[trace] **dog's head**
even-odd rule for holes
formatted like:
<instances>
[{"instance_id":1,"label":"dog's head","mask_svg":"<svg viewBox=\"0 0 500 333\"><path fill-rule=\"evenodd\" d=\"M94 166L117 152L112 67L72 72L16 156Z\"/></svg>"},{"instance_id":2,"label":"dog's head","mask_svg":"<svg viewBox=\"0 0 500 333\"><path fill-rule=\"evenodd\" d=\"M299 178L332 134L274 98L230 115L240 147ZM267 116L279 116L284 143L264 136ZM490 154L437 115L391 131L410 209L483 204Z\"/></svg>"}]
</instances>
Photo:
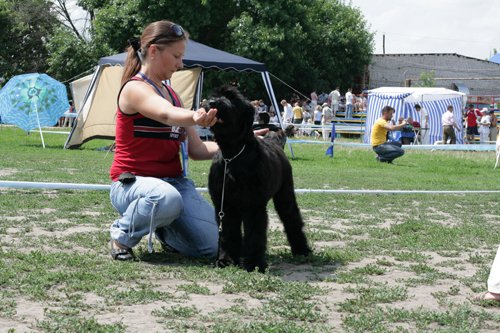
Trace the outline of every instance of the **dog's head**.
<instances>
[{"instance_id":1,"label":"dog's head","mask_svg":"<svg viewBox=\"0 0 500 333\"><path fill-rule=\"evenodd\" d=\"M221 142L230 140L234 142L240 142L245 141L248 137L253 136L252 126L254 119L255 109L245 97L233 86L222 86L216 93L215 97L211 98L208 102L210 108L216 108L218 121L211 128L217 141Z\"/></svg>"}]
</instances>

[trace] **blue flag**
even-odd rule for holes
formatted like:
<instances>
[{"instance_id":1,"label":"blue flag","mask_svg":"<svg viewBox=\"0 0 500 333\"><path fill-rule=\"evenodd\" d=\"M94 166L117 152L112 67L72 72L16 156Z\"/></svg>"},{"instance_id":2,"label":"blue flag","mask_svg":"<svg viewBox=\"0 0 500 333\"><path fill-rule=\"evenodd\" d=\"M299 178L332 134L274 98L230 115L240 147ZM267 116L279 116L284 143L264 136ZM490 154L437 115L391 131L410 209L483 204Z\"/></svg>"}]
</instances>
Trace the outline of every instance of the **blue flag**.
<instances>
[{"instance_id":1,"label":"blue flag","mask_svg":"<svg viewBox=\"0 0 500 333\"><path fill-rule=\"evenodd\" d=\"M335 123L333 122L332 121L331 139L331 144L327 149L325 153L325 155L330 157L333 158L334 156L334 140L336 135L335 128Z\"/></svg>"},{"instance_id":2,"label":"blue flag","mask_svg":"<svg viewBox=\"0 0 500 333\"><path fill-rule=\"evenodd\" d=\"M330 157L333 158L334 156L334 152L333 148L334 148L333 144L331 145L330 145L327 149L325 153L325 155Z\"/></svg>"}]
</instances>

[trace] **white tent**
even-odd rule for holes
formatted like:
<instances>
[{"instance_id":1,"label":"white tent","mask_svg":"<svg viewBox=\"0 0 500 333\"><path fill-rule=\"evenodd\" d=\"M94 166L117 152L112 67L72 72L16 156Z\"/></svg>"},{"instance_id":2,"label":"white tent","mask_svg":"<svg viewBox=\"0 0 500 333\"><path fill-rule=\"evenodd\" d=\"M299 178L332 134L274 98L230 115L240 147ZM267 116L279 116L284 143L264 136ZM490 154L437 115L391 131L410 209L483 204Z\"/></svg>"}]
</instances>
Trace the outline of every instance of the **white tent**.
<instances>
[{"instance_id":1,"label":"white tent","mask_svg":"<svg viewBox=\"0 0 500 333\"><path fill-rule=\"evenodd\" d=\"M442 134L441 117L446 110L448 105L453 106L455 120L461 129L457 136L457 143L463 143L462 111L466 105L467 96L463 93L443 88L398 87L382 87L368 91L368 103L367 110L366 129L364 139L364 143L370 143L371 139L371 130L374 123L381 115L382 108L387 105L395 109L394 119L396 120L400 117L408 118L410 116L415 120L422 123L420 116L414 108L415 104L419 104L428 111L429 117L429 132L430 144L442 140Z\"/></svg>"},{"instance_id":2,"label":"white tent","mask_svg":"<svg viewBox=\"0 0 500 333\"><path fill-rule=\"evenodd\" d=\"M119 91L123 67L126 57L126 53L122 53L107 57L101 58L98 67L89 82L87 77L87 85L76 82L71 83L75 102L81 105L75 105L78 115L64 148L76 148L85 142L95 138L106 138L113 139L115 135L115 116L117 103L116 99ZM175 73L170 83L179 94L184 106L190 108L199 104L203 82L203 74L202 69L232 70L239 71L253 71L261 74L271 102L277 111L278 106L270 80L269 74L264 64L203 45L189 39L183 64L186 69ZM75 95L81 95L84 89L85 93L81 103Z\"/></svg>"}]
</instances>

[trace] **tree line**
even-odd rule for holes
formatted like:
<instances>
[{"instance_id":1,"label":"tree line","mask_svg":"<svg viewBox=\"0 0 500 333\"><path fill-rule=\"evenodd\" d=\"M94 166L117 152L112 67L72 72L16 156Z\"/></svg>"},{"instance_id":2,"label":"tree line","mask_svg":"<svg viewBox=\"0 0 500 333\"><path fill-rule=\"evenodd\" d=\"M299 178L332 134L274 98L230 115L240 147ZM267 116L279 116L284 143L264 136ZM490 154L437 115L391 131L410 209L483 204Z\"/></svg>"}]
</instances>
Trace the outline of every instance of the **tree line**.
<instances>
[{"instance_id":1,"label":"tree line","mask_svg":"<svg viewBox=\"0 0 500 333\"><path fill-rule=\"evenodd\" d=\"M340 0L188 0L178 1L160 0L152 2L147 0L0 0L0 44L0 76L7 80L14 75L29 72L45 72L61 81L66 81L95 67L99 58L124 51L130 38L139 37L143 28L150 22L163 19L169 19L183 26L192 39L210 46L264 63L272 74L299 91L307 94L313 90L329 92L336 85L346 88L355 84L355 78L361 76L370 61L373 50L373 34L360 10ZM238 81L248 98L259 98L263 89L260 76L250 73L242 73L207 71L205 78L206 86L214 87L227 82ZM76 25L69 9L73 3L87 11L87 30L82 31ZM292 91L287 85L275 81L274 86L277 95L283 97L290 96Z\"/></svg>"}]
</instances>

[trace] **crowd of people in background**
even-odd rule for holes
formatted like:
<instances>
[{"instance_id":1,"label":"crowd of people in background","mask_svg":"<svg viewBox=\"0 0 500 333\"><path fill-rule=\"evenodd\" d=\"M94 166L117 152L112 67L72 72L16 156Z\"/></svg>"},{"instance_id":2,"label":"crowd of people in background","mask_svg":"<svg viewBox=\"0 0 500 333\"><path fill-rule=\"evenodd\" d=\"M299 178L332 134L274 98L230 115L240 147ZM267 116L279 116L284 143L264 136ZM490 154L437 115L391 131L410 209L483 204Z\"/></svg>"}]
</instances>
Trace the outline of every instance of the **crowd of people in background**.
<instances>
[{"instance_id":1,"label":"crowd of people in background","mask_svg":"<svg viewBox=\"0 0 500 333\"><path fill-rule=\"evenodd\" d=\"M352 88L347 88L344 95L341 94L340 86L336 86L329 94L324 93L318 94L314 89L309 97L294 95L290 98L281 100L280 105L280 110L275 110L272 105L267 106L263 99L251 101L255 108L255 123L259 123L260 113L266 113L270 123L279 124L278 113L284 126L293 124L298 135L313 136L327 140L331 134L330 126L342 112L343 119L352 119L357 114L367 111L367 99L365 94L356 95L352 93ZM463 111L463 119L455 119L453 109L444 112L441 118L441 123L443 138L442 143L456 144L457 140L457 134L463 129L465 144L476 142L476 137L479 136L479 143L495 142L498 134L497 121L494 111L487 108L477 109L471 104ZM397 141L404 145L417 143L424 144L430 144L430 129L429 114L426 109L416 103L415 107L416 117L420 122L416 121L410 117L390 120L392 125L400 125L404 121L406 125L394 133L389 131L388 140Z\"/></svg>"},{"instance_id":2,"label":"crowd of people in background","mask_svg":"<svg viewBox=\"0 0 500 333\"><path fill-rule=\"evenodd\" d=\"M336 117L338 117L340 112L343 112L344 118L353 118L355 114L358 114L366 111L367 103L367 98L362 93L358 96L352 93L352 88L348 88L344 96L341 95L340 88L338 86L328 94L322 93L319 95L314 89L308 97L303 96L302 98L295 94L289 99L284 99L280 101L281 108L280 112L281 120L284 125L297 125L297 132L301 135L309 135L318 137L322 136L325 141L329 137L331 130L323 130L327 124L329 129L329 127ZM258 124L261 113L268 113L270 121L270 123L279 123L278 116L272 105L268 107L263 100L255 100L251 102L255 109L255 114L254 121ZM303 129L304 125L311 125ZM314 129L320 127L323 129Z\"/></svg>"},{"instance_id":3,"label":"crowd of people in background","mask_svg":"<svg viewBox=\"0 0 500 333\"><path fill-rule=\"evenodd\" d=\"M485 107L480 110L478 108L474 108L474 104L469 104L463 113L464 122L464 126L466 129L465 143L471 143L475 142L475 136L479 134L480 142L481 143L495 142L498 134L498 129L497 124L498 120L493 109L489 109Z\"/></svg>"},{"instance_id":4,"label":"crowd of people in background","mask_svg":"<svg viewBox=\"0 0 500 333\"><path fill-rule=\"evenodd\" d=\"M477 109L470 103L463 113L463 124L459 119L455 119L453 106L449 105L441 117L442 135L442 144L457 144L457 135L463 128L465 135L464 139L465 144L476 143L476 136L479 136L479 143L488 143L495 142L498 134L497 122L498 121L494 111L487 108ZM388 140L397 141L404 145L412 144L418 142L422 144L430 144L429 135L429 116L427 111L418 104L416 104L415 109L421 122L415 121L410 117L407 118L399 117L397 123L394 118L389 121L394 125L398 125L406 120L406 125L400 129L388 133Z\"/></svg>"}]
</instances>

